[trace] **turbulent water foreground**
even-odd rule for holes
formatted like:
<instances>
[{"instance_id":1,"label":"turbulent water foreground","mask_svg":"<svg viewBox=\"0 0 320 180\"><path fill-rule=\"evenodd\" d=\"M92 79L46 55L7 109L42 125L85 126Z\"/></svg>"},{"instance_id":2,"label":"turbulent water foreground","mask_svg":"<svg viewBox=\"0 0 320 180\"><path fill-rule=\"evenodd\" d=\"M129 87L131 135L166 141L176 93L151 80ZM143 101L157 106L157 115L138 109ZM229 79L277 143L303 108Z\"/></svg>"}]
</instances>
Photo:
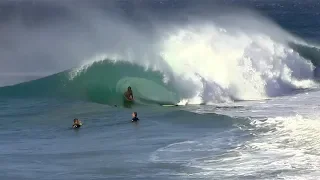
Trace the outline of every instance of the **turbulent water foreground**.
<instances>
[{"instance_id":1,"label":"turbulent water foreground","mask_svg":"<svg viewBox=\"0 0 320 180\"><path fill-rule=\"evenodd\" d=\"M48 99L2 99L0 103L0 133L0 179L34 179L71 179L79 180L96 179L267 179L318 179L320 174L319 167L319 142L318 138L320 125L318 116L319 108L318 104L319 92L307 92L293 96L277 98L266 101L241 102L232 104L215 106L194 106L170 108L137 108L141 121L137 124L130 122L131 109L124 110L107 106L80 102L72 102ZM72 120L75 116L83 121L84 125L79 131L71 129Z\"/></svg>"}]
</instances>

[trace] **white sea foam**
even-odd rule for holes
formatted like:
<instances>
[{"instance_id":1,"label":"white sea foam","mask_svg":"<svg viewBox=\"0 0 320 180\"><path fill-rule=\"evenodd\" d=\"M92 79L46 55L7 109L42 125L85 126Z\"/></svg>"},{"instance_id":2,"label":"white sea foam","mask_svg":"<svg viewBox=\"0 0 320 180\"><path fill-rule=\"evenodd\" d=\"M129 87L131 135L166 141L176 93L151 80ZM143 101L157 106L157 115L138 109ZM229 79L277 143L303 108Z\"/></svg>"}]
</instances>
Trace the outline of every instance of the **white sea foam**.
<instances>
[{"instance_id":1,"label":"white sea foam","mask_svg":"<svg viewBox=\"0 0 320 180\"><path fill-rule=\"evenodd\" d=\"M130 53L126 53L113 55L103 54L93 58L80 67L71 72L70 77L74 78L78 73L83 71L87 68L94 62L108 59L129 61L143 66L147 69L158 70L164 72L164 81L167 82L171 80L176 82L178 90L185 95L179 104L194 104L207 103L226 102L234 100L258 100L290 93L294 89L315 87L317 85L313 81L313 65L302 57L287 45L287 40L294 38L289 34L272 24L265 25L263 20L255 19L253 22L245 21L247 24L246 28L237 27L239 23L233 25L231 21L228 25L212 22L190 22L186 25L177 25L173 27L162 28L158 30L154 38L150 38L153 42L149 42L145 54L141 53L141 49L136 55L134 50L130 50ZM167 75L168 69L173 72L173 79L170 79ZM270 32L266 31L264 27L271 28ZM161 59L163 63L159 63Z\"/></svg>"},{"instance_id":2,"label":"white sea foam","mask_svg":"<svg viewBox=\"0 0 320 180\"><path fill-rule=\"evenodd\" d=\"M215 102L229 98L245 100L254 100L281 95L289 92L293 89L300 88L310 88L315 86L312 77L313 68L311 64L301 57L287 45L273 40L270 35L264 34L258 32L250 34L242 31L235 33L226 29L222 29L212 24L201 26L191 26L177 29L164 40L163 45L162 57L172 68L177 76L193 81L195 86L194 97L190 98L191 102L199 103L199 101L210 102Z\"/></svg>"}]
</instances>

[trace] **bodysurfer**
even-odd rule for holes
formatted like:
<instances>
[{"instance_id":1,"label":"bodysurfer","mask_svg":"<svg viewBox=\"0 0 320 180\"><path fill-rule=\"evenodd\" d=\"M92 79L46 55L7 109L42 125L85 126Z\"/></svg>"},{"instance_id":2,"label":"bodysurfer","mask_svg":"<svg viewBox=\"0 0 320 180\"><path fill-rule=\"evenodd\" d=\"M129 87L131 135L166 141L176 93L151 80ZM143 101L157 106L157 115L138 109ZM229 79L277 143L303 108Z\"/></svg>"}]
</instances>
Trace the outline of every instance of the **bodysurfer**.
<instances>
[{"instance_id":1,"label":"bodysurfer","mask_svg":"<svg viewBox=\"0 0 320 180\"><path fill-rule=\"evenodd\" d=\"M133 95L131 87L129 86L127 90L124 95L126 96L126 98L130 99L128 100L133 100Z\"/></svg>"}]
</instances>

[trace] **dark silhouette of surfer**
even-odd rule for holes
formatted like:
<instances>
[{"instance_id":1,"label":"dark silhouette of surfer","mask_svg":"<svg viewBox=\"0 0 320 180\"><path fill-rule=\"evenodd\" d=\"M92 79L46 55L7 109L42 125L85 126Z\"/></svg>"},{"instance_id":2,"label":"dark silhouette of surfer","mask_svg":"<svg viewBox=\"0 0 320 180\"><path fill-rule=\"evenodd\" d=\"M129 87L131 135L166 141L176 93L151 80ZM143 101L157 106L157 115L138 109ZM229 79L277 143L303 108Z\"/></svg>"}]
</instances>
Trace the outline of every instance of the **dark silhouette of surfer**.
<instances>
[{"instance_id":1,"label":"dark silhouette of surfer","mask_svg":"<svg viewBox=\"0 0 320 180\"><path fill-rule=\"evenodd\" d=\"M124 95L125 95L125 96L127 99L132 101L133 99L133 95L131 87L129 86L127 90Z\"/></svg>"},{"instance_id":2,"label":"dark silhouette of surfer","mask_svg":"<svg viewBox=\"0 0 320 180\"><path fill-rule=\"evenodd\" d=\"M139 120L139 118L137 116L137 112L133 112L132 115L132 122L138 122Z\"/></svg>"},{"instance_id":3,"label":"dark silhouette of surfer","mask_svg":"<svg viewBox=\"0 0 320 180\"><path fill-rule=\"evenodd\" d=\"M74 122L72 126L72 128L80 128L82 126L82 122L76 118L75 117Z\"/></svg>"}]
</instances>

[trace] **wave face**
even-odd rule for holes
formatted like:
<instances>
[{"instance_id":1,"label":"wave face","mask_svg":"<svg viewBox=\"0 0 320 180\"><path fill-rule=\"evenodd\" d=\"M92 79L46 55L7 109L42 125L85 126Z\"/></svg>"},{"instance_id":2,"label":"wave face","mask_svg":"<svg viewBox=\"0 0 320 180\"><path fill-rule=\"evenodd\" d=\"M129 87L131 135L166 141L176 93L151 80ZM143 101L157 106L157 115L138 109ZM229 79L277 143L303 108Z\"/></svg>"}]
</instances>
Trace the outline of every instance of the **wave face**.
<instances>
[{"instance_id":1,"label":"wave face","mask_svg":"<svg viewBox=\"0 0 320 180\"><path fill-rule=\"evenodd\" d=\"M96 62L78 72L75 70L68 71L57 74L41 79L12 86L4 87L0 89L0 94L3 96L15 96L32 97L37 96L58 97L56 96L74 98L94 102L113 105L122 105L124 101L123 95L129 85L132 87L136 101L141 104L157 103L162 104L170 104L177 103L179 99L175 93L173 93L168 84L165 84L161 73L152 71L145 70L143 67L126 62L114 62L107 60L104 61Z\"/></svg>"},{"instance_id":2,"label":"wave face","mask_svg":"<svg viewBox=\"0 0 320 180\"><path fill-rule=\"evenodd\" d=\"M215 103L239 100L257 100L289 94L298 89L305 89L318 87L313 78L315 59L309 52L313 47L304 44L299 40L266 19L257 15L233 12L232 14L223 13L209 18L191 18L182 23L170 22L165 24L158 20L153 20L153 29L146 32L139 32L142 26L137 27L128 23L119 34L131 32L124 37L128 38L118 43L126 44L122 46L116 45L106 50L99 49L90 53L96 57L99 53L103 57L85 62L80 67L37 80L3 88L0 89L0 96L57 96L73 98L112 105L119 104L123 101L123 93L128 86L132 87L138 104L162 104L171 103L192 104ZM122 58L105 58L114 55ZM112 22L122 21L114 18ZM110 38L113 33L109 33ZM116 36L112 40L117 40Z\"/></svg>"},{"instance_id":3,"label":"wave face","mask_svg":"<svg viewBox=\"0 0 320 180\"><path fill-rule=\"evenodd\" d=\"M289 43L292 48L297 52L299 53L299 55L310 61L315 67L314 71L314 75L315 79L319 80L320 76L320 49L319 47L306 44L303 44Z\"/></svg>"}]
</instances>

